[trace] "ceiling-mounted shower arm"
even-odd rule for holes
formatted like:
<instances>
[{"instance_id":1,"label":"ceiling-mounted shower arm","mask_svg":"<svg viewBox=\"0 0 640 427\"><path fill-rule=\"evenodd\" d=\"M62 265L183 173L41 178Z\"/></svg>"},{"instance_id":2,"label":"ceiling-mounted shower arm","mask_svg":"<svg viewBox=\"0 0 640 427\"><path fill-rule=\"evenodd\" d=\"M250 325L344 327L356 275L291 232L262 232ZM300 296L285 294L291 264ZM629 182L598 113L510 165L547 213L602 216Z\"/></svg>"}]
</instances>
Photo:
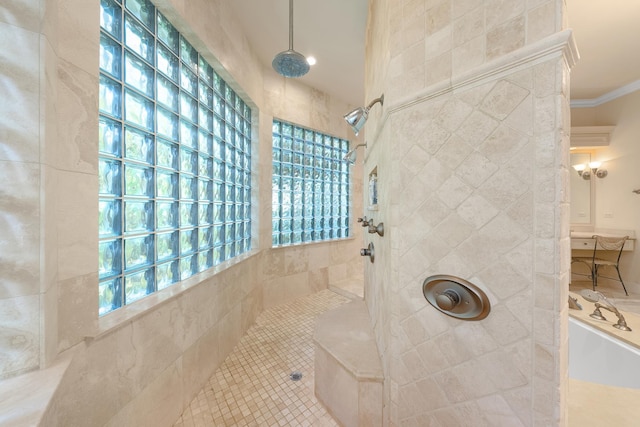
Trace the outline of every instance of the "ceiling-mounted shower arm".
<instances>
[{"instance_id":1,"label":"ceiling-mounted shower arm","mask_svg":"<svg viewBox=\"0 0 640 427\"><path fill-rule=\"evenodd\" d=\"M293 51L293 4L293 0L289 0L289 50Z\"/></svg>"}]
</instances>

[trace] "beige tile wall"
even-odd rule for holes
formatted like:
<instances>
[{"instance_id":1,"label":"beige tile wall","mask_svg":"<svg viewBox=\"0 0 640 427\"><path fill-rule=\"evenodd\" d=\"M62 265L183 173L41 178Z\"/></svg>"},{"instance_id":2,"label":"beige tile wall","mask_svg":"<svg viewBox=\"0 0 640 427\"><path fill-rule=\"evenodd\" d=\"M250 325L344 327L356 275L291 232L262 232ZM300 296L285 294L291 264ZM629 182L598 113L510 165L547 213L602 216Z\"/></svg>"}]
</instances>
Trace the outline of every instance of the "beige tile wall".
<instances>
[{"instance_id":1,"label":"beige tile wall","mask_svg":"<svg viewBox=\"0 0 640 427\"><path fill-rule=\"evenodd\" d=\"M377 167L381 206L379 216L389 224L384 239L376 240L377 264L366 269L368 301L385 370L385 421L390 425L561 425L565 422L566 362L566 292L568 281L568 226L566 188L568 145L564 128L569 126L567 95L568 69L573 59L570 51L564 60L561 53L571 42L561 30L563 1L484 0L470 1L383 1L370 4L366 74L367 99L385 92L385 108L372 116L367 126L371 147L364 172ZM422 281L432 274L454 274L480 285L489 295L493 312L483 321L466 322L447 317L429 305L422 295ZM559 46L560 52L543 56L549 46Z\"/></svg>"},{"instance_id":2,"label":"beige tile wall","mask_svg":"<svg viewBox=\"0 0 640 427\"><path fill-rule=\"evenodd\" d=\"M48 366L66 349L77 350L52 400L39 402L42 410L49 403L46 421L63 425L102 425L127 418L130 413L156 412L166 420L175 420L266 305L274 305L327 286L328 281L363 276L359 254L361 231L357 228L355 237L338 242L313 244L297 248L271 249L271 121L273 116L348 139L352 137L340 116L354 107L277 75L259 63L225 0L157 0L156 4L254 108L256 147L254 151L253 252L236 263L232 262L98 320L97 313L97 216L98 166L97 159L99 15L99 0L41 0L33 2L6 1L0 13L0 30L5 41L0 49L0 64L9 89L0 107L0 165L5 184L1 200L3 236L0 242L0 324L0 379ZM361 211L362 182L354 178L354 213Z\"/></svg>"}]
</instances>

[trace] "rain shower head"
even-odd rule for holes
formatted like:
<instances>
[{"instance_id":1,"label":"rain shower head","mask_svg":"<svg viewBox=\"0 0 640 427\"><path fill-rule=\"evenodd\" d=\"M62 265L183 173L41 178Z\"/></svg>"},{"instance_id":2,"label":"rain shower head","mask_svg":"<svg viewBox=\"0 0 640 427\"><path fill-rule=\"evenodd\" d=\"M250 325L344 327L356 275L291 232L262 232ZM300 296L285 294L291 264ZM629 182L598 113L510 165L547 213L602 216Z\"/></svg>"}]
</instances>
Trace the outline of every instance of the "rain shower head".
<instances>
[{"instance_id":1,"label":"rain shower head","mask_svg":"<svg viewBox=\"0 0 640 427\"><path fill-rule=\"evenodd\" d=\"M366 143L362 143L364 144L359 144L348 152L342 159L351 165L353 165L354 164L357 158L357 148L364 146L366 147Z\"/></svg>"},{"instance_id":2,"label":"rain shower head","mask_svg":"<svg viewBox=\"0 0 640 427\"><path fill-rule=\"evenodd\" d=\"M383 105L384 99L384 95L381 95L380 97L373 100L368 106L356 108L356 109L343 116L345 120L350 126L354 132L356 136L360 133L359 132L366 122L368 118L369 111L375 104L379 102Z\"/></svg>"},{"instance_id":3,"label":"rain shower head","mask_svg":"<svg viewBox=\"0 0 640 427\"><path fill-rule=\"evenodd\" d=\"M293 0L289 0L289 49L279 53L275 56L272 62L272 66L275 71L285 77L291 78L295 78L303 76L309 71L310 67L305 57L301 54L293 49Z\"/></svg>"}]
</instances>

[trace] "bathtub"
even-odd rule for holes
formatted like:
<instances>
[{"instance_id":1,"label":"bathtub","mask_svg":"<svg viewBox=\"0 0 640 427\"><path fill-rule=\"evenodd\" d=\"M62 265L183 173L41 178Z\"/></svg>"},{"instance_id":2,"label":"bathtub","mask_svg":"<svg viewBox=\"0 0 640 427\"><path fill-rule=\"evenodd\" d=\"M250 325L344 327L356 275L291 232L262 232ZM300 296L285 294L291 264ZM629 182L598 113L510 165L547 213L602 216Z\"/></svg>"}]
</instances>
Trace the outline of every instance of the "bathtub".
<instances>
[{"instance_id":1,"label":"bathtub","mask_svg":"<svg viewBox=\"0 0 640 427\"><path fill-rule=\"evenodd\" d=\"M629 345L576 319L569 317L569 376L574 379L611 386L640 389L640 349Z\"/></svg>"}]
</instances>

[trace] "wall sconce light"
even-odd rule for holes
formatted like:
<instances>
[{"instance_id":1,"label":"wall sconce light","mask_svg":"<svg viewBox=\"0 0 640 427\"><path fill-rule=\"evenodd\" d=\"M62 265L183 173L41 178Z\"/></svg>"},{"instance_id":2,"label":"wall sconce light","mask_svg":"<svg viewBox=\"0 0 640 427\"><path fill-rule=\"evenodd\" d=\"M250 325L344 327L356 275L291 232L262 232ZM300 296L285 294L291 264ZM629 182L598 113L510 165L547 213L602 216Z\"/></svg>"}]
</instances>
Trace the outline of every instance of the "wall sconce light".
<instances>
[{"instance_id":1,"label":"wall sconce light","mask_svg":"<svg viewBox=\"0 0 640 427\"><path fill-rule=\"evenodd\" d=\"M607 176L608 173L607 170L599 169L601 165L601 162L591 162L587 165L583 164L574 165L573 167L582 178L586 180L590 180L591 176L593 175L599 178L603 178Z\"/></svg>"},{"instance_id":2,"label":"wall sconce light","mask_svg":"<svg viewBox=\"0 0 640 427\"><path fill-rule=\"evenodd\" d=\"M350 126L354 132L356 136L357 136L361 128L363 127L367 120L369 111L375 104L379 102L383 105L384 99L384 94L374 100L366 107L360 107L354 110L343 116L345 120Z\"/></svg>"}]
</instances>

